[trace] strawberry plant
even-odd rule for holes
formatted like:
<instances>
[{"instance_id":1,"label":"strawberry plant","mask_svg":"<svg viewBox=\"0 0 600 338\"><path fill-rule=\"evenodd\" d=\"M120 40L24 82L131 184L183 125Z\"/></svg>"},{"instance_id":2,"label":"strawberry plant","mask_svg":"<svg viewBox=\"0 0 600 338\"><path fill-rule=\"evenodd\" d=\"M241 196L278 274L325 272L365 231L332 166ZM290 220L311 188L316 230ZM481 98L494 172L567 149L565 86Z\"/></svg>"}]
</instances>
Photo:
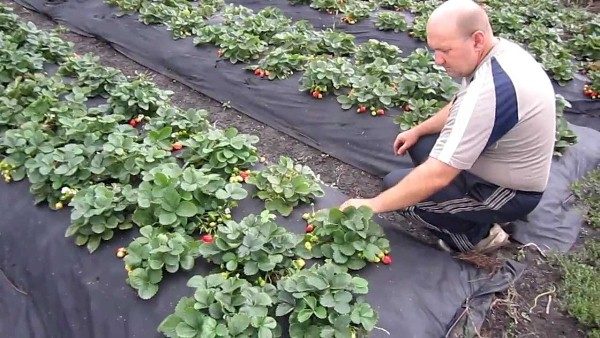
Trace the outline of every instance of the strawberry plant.
<instances>
[{"instance_id":1,"label":"strawberry plant","mask_svg":"<svg viewBox=\"0 0 600 338\"><path fill-rule=\"evenodd\" d=\"M169 232L159 228L154 228L149 225L139 229L142 236L138 237L131 242L125 250L127 254L124 258L125 268L127 271L127 277L126 281L132 288L136 289L140 298L145 299L151 299L158 291L158 285L163 277L163 269L170 273L176 273L179 269L188 270L193 269L195 258L199 257L199 252L200 242L189 236L178 232Z\"/></svg>"},{"instance_id":2,"label":"strawberry plant","mask_svg":"<svg viewBox=\"0 0 600 338\"><path fill-rule=\"evenodd\" d=\"M203 244L200 249L201 255L210 262L219 265L229 273L242 275L246 279L262 286L266 282L273 284L282 277L294 272L299 266L295 259L295 248L303 239L299 236L291 233L273 221L275 216L264 211L259 215L250 215L238 222L228 221L217 229L212 243Z\"/></svg>"},{"instance_id":3,"label":"strawberry plant","mask_svg":"<svg viewBox=\"0 0 600 338\"><path fill-rule=\"evenodd\" d=\"M381 0L379 5L383 8L396 10L397 11L406 10L410 9L412 2L412 0Z\"/></svg>"},{"instance_id":4,"label":"strawberry plant","mask_svg":"<svg viewBox=\"0 0 600 338\"><path fill-rule=\"evenodd\" d=\"M375 26L380 30L386 31L391 30L395 32L403 32L408 30L408 24L406 20L404 15L400 13L388 12L381 12L378 16L376 21Z\"/></svg>"},{"instance_id":5,"label":"strawberry plant","mask_svg":"<svg viewBox=\"0 0 600 338\"><path fill-rule=\"evenodd\" d=\"M0 33L0 84L7 84L17 77L30 73L41 71L43 68L43 64L44 60L42 56L20 48L17 44L8 41L3 38L4 33Z\"/></svg>"},{"instance_id":6,"label":"strawberry plant","mask_svg":"<svg viewBox=\"0 0 600 338\"><path fill-rule=\"evenodd\" d=\"M167 103L172 92L158 89L154 83L150 81L149 77L142 74L132 81L120 83L113 89L109 91L110 96L107 103L112 107L114 114L121 114L127 116L134 116L140 114L144 114L148 116L153 116L159 107Z\"/></svg>"},{"instance_id":7,"label":"strawberry plant","mask_svg":"<svg viewBox=\"0 0 600 338\"><path fill-rule=\"evenodd\" d=\"M318 10L324 11L330 14L333 14L340 11L341 9L341 5L343 2L343 0L312 0L310 4L310 7Z\"/></svg>"},{"instance_id":8,"label":"strawberry plant","mask_svg":"<svg viewBox=\"0 0 600 338\"><path fill-rule=\"evenodd\" d=\"M276 310L276 316L282 316L291 312L289 319L289 335L293 338L324 337L366 337L374 327L378 319L377 312L360 296L368 293L368 282L360 277L352 277L345 268L329 263L321 266L316 265L285 278L278 283L278 294L279 303Z\"/></svg>"},{"instance_id":9,"label":"strawberry plant","mask_svg":"<svg viewBox=\"0 0 600 338\"><path fill-rule=\"evenodd\" d=\"M390 245L380 226L372 219L373 213L368 207L348 208L343 211L336 208L317 212L315 216L308 219L310 226L305 237L304 246L299 249L298 253L305 258L325 258L332 261L336 264L345 266L352 270L362 269L368 262L379 263L384 257L389 256Z\"/></svg>"},{"instance_id":10,"label":"strawberry plant","mask_svg":"<svg viewBox=\"0 0 600 338\"><path fill-rule=\"evenodd\" d=\"M565 108L570 108L571 106L570 102L565 99L560 95L556 95L556 128L554 148L554 156L560 157L566 150L570 146L577 143L577 135L570 129L566 120L563 115Z\"/></svg>"},{"instance_id":11,"label":"strawberry plant","mask_svg":"<svg viewBox=\"0 0 600 338\"><path fill-rule=\"evenodd\" d=\"M353 0L348 0L343 3L341 8L344 15L341 20L349 24L354 24L360 20L369 17L371 11L375 10L376 3L371 1Z\"/></svg>"},{"instance_id":12,"label":"strawberry plant","mask_svg":"<svg viewBox=\"0 0 600 338\"><path fill-rule=\"evenodd\" d=\"M149 122L143 126L145 131L155 131L159 133L161 137L164 136L166 140L167 131L171 132L170 139L182 140L187 139L195 134L207 132L210 128L207 119L209 112L204 109L191 109L183 110L173 106L162 106L157 109L155 117L151 118Z\"/></svg>"},{"instance_id":13,"label":"strawberry plant","mask_svg":"<svg viewBox=\"0 0 600 338\"><path fill-rule=\"evenodd\" d=\"M187 6L175 9L168 22L166 22L167 27L172 33L174 38L178 39L190 36L196 29L205 25L204 20L200 12L190 6Z\"/></svg>"},{"instance_id":14,"label":"strawberry plant","mask_svg":"<svg viewBox=\"0 0 600 338\"><path fill-rule=\"evenodd\" d=\"M291 25L291 19L284 15L283 11L281 9L274 7L265 7L255 15L251 15L236 23L236 29L241 29L246 32L257 36L264 41L268 41L272 36L281 31L282 31Z\"/></svg>"},{"instance_id":15,"label":"strawberry plant","mask_svg":"<svg viewBox=\"0 0 600 338\"><path fill-rule=\"evenodd\" d=\"M385 82L375 75L353 76L352 83L352 88L347 95L338 95L337 100L341 105L342 109L349 109L353 106L358 106L357 113L363 113L370 109L371 115L384 115L384 108L392 106L392 99L396 92L395 86Z\"/></svg>"},{"instance_id":16,"label":"strawberry plant","mask_svg":"<svg viewBox=\"0 0 600 338\"><path fill-rule=\"evenodd\" d=\"M291 54L302 54L309 58L311 54L316 54L319 52L318 45L320 38L319 34L314 29L312 25L307 20L296 21L284 30L276 33L271 37L270 42L271 45L277 46Z\"/></svg>"},{"instance_id":17,"label":"strawberry plant","mask_svg":"<svg viewBox=\"0 0 600 338\"><path fill-rule=\"evenodd\" d=\"M278 47L273 50L260 60L259 60L257 64L247 67L249 69L256 73L257 70L264 72L261 74L271 80L276 78L283 79L287 78L292 75L294 71L303 69L304 65L311 58L303 54L291 53L284 48ZM261 73L256 74L260 77Z\"/></svg>"},{"instance_id":18,"label":"strawberry plant","mask_svg":"<svg viewBox=\"0 0 600 338\"><path fill-rule=\"evenodd\" d=\"M428 119L437 113L446 103L446 102L433 99L409 99L405 105L402 114L395 117L394 122L399 125L401 130L407 130L414 127Z\"/></svg>"},{"instance_id":19,"label":"strawberry plant","mask_svg":"<svg viewBox=\"0 0 600 338\"><path fill-rule=\"evenodd\" d=\"M584 89L583 91L584 95L588 97L593 100L600 99L600 70L591 70L587 72L588 79L590 80L588 84L584 85Z\"/></svg>"},{"instance_id":20,"label":"strawberry plant","mask_svg":"<svg viewBox=\"0 0 600 338\"><path fill-rule=\"evenodd\" d=\"M187 162L196 166L200 166L214 173L219 173L223 175L232 174L235 168L246 168L258 162L257 149L254 145L258 142L258 137L251 135L238 133L236 129L231 127L225 130L213 128L204 133L193 134L188 141L189 145L180 157Z\"/></svg>"},{"instance_id":21,"label":"strawberry plant","mask_svg":"<svg viewBox=\"0 0 600 338\"><path fill-rule=\"evenodd\" d=\"M138 11L143 1L144 0L104 0L107 4L119 7L122 11L129 12L133 12Z\"/></svg>"},{"instance_id":22,"label":"strawberry plant","mask_svg":"<svg viewBox=\"0 0 600 338\"><path fill-rule=\"evenodd\" d=\"M600 60L600 20L596 15L594 19L590 20L588 24L569 41L569 48L580 58L591 60Z\"/></svg>"},{"instance_id":23,"label":"strawberry plant","mask_svg":"<svg viewBox=\"0 0 600 338\"><path fill-rule=\"evenodd\" d=\"M184 229L188 234L196 231L198 227L198 218L206 212L211 210L215 210L220 206L228 206L229 200L240 200L246 197L247 193L239 183L226 183L218 174L210 173L204 169L197 169L190 167L183 169L173 163L159 165L147 172L143 173L143 182L139 185L137 200L138 207L133 216L133 221L140 226L149 225L161 226L171 230Z\"/></svg>"},{"instance_id":24,"label":"strawberry plant","mask_svg":"<svg viewBox=\"0 0 600 338\"><path fill-rule=\"evenodd\" d=\"M309 91L314 96L315 92L323 94L338 88L350 86L350 78L354 73L354 69L348 58L336 57L332 58L318 57L307 64L306 69L300 81L300 91Z\"/></svg>"},{"instance_id":25,"label":"strawberry plant","mask_svg":"<svg viewBox=\"0 0 600 338\"><path fill-rule=\"evenodd\" d=\"M95 149L87 147L83 144L78 144L70 143L56 149L52 152L46 153L39 153L26 161L24 165L26 169L28 179L31 182L30 191L35 197L36 203L46 200L52 209L59 209L56 203L60 201L60 188L64 186L74 187L78 189L89 183L92 175L88 163Z\"/></svg>"},{"instance_id":26,"label":"strawberry plant","mask_svg":"<svg viewBox=\"0 0 600 338\"><path fill-rule=\"evenodd\" d=\"M196 9L204 18L209 18L223 8L225 4L224 0L207 0L200 3L199 3Z\"/></svg>"},{"instance_id":27,"label":"strawberry plant","mask_svg":"<svg viewBox=\"0 0 600 338\"><path fill-rule=\"evenodd\" d=\"M223 274L213 274L205 277L201 276L194 276L188 281L187 286L195 288L194 297L183 297L178 303L174 312L164 319L159 326L158 330L169 338L239 337L257 337L261 338L281 336L281 329L271 314L271 308L276 300L276 290L272 285L268 284L263 287L253 286L245 280L237 277L228 277Z\"/></svg>"},{"instance_id":28,"label":"strawberry plant","mask_svg":"<svg viewBox=\"0 0 600 338\"><path fill-rule=\"evenodd\" d=\"M355 60L356 64L368 64L374 62L376 59L381 58L385 59L389 64L395 64L401 62L401 55L402 51L396 46L388 43L372 39L369 39L368 41L358 46L355 56Z\"/></svg>"},{"instance_id":29,"label":"strawberry plant","mask_svg":"<svg viewBox=\"0 0 600 338\"><path fill-rule=\"evenodd\" d=\"M260 54L267 50L267 44L265 41L261 40L259 36L250 34L240 30L227 30L221 35L217 44L220 48L221 55L220 56L230 60L231 63L244 62L260 58Z\"/></svg>"},{"instance_id":30,"label":"strawberry plant","mask_svg":"<svg viewBox=\"0 0 600 338\"><path fill-rule=\"evenodd\" d=\"M175 11L173 7L169 6L164 3L151 1L144 1L139 9L139 14L138 19L142 22L147 25L154 24L161 24L170 21L173 16L175 15Z\"/></svg>"},{"instance_id":31,"label":"strawberry plant","mask_svg":"<svg viewBox=\"0 0 600 338\"><path fill-rule=\"evenodd\" d=\"M261 171L254 172L248 179L248 183L256 186L257 190L255 195L265 202L266 209L279 212L282 216L287 216L292 212L294 207L301 203L309 203L316 197L320 197L325 194L319 184L319 179L309 167L294 163L289 157L282 156L277 164L274 164Z\"/></svg>"},{"instance_id":32,"label":"strawberry plant","mask_svg":"<svg viewBox=\"0 0 600 338\"><path fill-rule=\"evenodd\" d=\"M132 227L130 216L134 204L130 202L135 197L136 191L129 185L122 185L116 184L108 185L102 183L94 185L91 185L83 188L75 194L70 204L73 208L71 215L71 225L66 229L65 237L75 237L75 243L80 246L87 244L87 248L90 253L96 250L102 241L110 240L113 236L116 229L123 230L128 229ZM72 189L65 187L60 191L66 196L72 196ZM57 203L63 203L63 201Z\"/></svg>"},{"instance_id":33,"label":"strawberry plant","mask_svg":"<svg viewBox=\"0 0 600 338\"><path fill-rule=\"evenodd\" d=\"M331 29L329 29L322 32L321 39L318 45L321 52L331 54L335 56L343 56L352 54L355 51L356 47L354 43L355 36L351 34Z\"/></svg>"},{"instance_id":34,"label":"strawberry plant","mask_svg":"<svg viewBox=\"0 0 600 338\"><path fill-rule=\"evenodd\" d=\"M73 55L67 58L60 66L57 72L62 76L75 77L76 79L73 84L83 88L88 88L90 97L98 95L107 97L108 92L114 91L118 84L126 82L126 77L118 70L114 68L101 66L99 63L99 58L90 53L82 56Z\"/></svg>"}]
</instances>

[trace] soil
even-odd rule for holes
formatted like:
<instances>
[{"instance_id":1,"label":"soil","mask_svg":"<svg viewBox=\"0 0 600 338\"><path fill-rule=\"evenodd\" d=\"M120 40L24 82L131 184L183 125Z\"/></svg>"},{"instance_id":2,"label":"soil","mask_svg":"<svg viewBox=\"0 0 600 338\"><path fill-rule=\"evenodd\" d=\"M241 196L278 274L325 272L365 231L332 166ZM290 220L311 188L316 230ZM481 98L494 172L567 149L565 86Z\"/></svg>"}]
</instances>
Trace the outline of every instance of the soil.
<instances>
[{"instance_id":1,"label":"soil","mask_svg":"<svg viewBox=\"0 0 600 338\"><path fill-rule=\"evenodd\" d=\"M273 163L281 155L290 156L296 161L310 166L326 184L337 186L340 190L349 196L372 197L382 190L381 179L353 167L298 141L235 110L223 107L222 104L167 77L152 71L118 53L107 44L93 38L84 37L71 32L62 33L63 39L74 42L77 54L93 53L99 57L102 64L120 69L125 75L134 75L138 73L146 73L152 75L155 82L160 88L173 91L172 103L181 108L203 108L211 111L210 120L218 126L233 126L242 132L257 135L260 139L258 146L260 153ZM559 292L554 292L548 314L546 312L547 296L540 297L537 305L530 314L529 311L536 296L549 290L558 285L560 278L559 272L534 250L525 249L525 262L528 266L521 278L507 291L497 296L479 333L483 337L585 337L584 328L562 310L555 296ZM3 3L13 8L23 20L32 22L42 29L52 29L58 25L43 15L28 10L8 0L0 0ZM407 223L399 214L389 213L383 216L397 224L408 234L426 243L433 244L436 239L421 227ZM514 258L521 255L518 245L512 244L496 254L500 258Z\"/></svg>"}]
</instances>

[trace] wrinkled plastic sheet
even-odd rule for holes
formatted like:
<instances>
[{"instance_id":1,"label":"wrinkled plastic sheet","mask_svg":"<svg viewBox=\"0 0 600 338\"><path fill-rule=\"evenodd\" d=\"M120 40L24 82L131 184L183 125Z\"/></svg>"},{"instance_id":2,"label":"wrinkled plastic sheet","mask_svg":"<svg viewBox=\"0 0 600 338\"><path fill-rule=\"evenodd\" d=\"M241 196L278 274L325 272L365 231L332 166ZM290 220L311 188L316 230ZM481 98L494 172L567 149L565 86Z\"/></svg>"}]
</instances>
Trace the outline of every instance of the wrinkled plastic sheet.
<instances>
[{"instance_id":1,"label":"wrinkled plastic sheet","mask_svg":"<svg viewBox=\"0 0 600 338\"><path fill-rule=\"evenodd\" d=\"M71 238L65 238L64 234L69 222L69 210L52 211L44 205L35 206L26 181L12 184L0 184L0 264L3 276L0 277L0 337L124 337L160 337L156 329L161 321L172 312L179 298L193 295L193 290L185 285L188 279L195 274L208 275L216 267L199 257L192 271L170 274L166 273L156 296L147 302L137 297L137 292L125 283L126 275L122 261L115 257L116 248L127 246L138 234L138 229L117 233L111 241L103 243L95 253L89 254L85 248L76 246ZM370 290L367 299L379 313L380 318L377 326L389 332L377 329L372 332L372 337L443 337L451 327L458 328L467 308L469 316L466 325L477 328L482 323L494 292L502 291L521 274L523 266L509 261L500 272L494 275L457 261L447 253L421 243L379 217L375 220L382 225L390 242L394 263L388 266L371 264L357 273L369 281ZM310 207L297 208L287 219L279 216L277 222L295 233L302 233L305 225L301 217ZM250 213L259 213L265 206L259 199L246 198L233 212L233 218L238 220ZM347 198L338 191L327 187L325 196L316 201L315 209L337 206Z\"/></svg>"},{"instance_id":2,"label":"wrinkled plastic sheet","mask_svg":"<svg viewBox=\"0 0 600 338\"><path fill-rule=\"evenodd\" d=\"M551 168L550 180L539 204L527 217L527 221L517 221L513 223L514 229L512 237L523 244L534 243L543 251L558 251L565 252L569 250L575 242L584 221L583 211L575 199L570 188L572 183L581 178L590 171L600 167L600 132L593 129L571 125L572 130L578 135L578 143L569 147L562 157L554 159Z\"/></svg>"},{"instance_id":3,"label":"wrinkled plastic sheet","mask_svg":"<svg viewBox=\"0 0 600 338\"><path fill-rule=\"evenodd\" d=\"M334 96L328 95L322 100L314 100L307 94L298 90L299 72L289 79L270 81L258 78L244 68L245 64L232 64L226 60L217 60L215 46L195 46L190 38L174 40L164 25L145 25L137 20L137 15L118 16L118 8L108 6L100 0L67 0L63 1L19 0L17 2L71 28L75 32L106 41L121 53L147 67L172 78L220 102L227 102L234 108L251 117L347 163L380 177L397 168L409 168L413 166L409 158L395 156L391 150L391 145L399 129L393 122L393 117L399 114L398 110L392 109L386 115L375 118L366 114L355 114L352 110L343 111ZM240 0L233 2L257 10L267 6L275 6L295 20L306 19L319 29L335 26L356 36L357 44L373 38L394 44L407 53L425 45L403 33L384 32L376 29L373 24L375 16L354 25L343 24L334 16L317 11L305 5L292 6L286 1ZM583 81L578 78L565 87L555 86L558 92L572 102L573 108L567 117L574 122L600 129L600 102L587 101L582 94Z\"/></svg>"}]
</instances>

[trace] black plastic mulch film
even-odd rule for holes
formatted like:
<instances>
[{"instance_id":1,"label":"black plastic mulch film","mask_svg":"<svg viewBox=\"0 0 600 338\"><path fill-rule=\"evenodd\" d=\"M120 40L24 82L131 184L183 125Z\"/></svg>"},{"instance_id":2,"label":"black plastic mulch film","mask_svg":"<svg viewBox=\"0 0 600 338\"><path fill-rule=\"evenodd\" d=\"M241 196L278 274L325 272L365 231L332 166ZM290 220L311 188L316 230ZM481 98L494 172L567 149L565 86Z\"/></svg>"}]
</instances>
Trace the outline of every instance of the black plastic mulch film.
<instances>
[{"instance_id":1,"label":"black plastic mulch film","mask_svg":"<svg viewBox=\"0 0 600 338\"><path fill-rule=\"evenodd\" d=\"M114 256L115 249L128 244L137 234L132 231L119 234L91 255L63 235L69 220L69 211L54 212L45 207L35 207L26 182L3 186L0 190L0 251L0 267L5 276L0 276L0 337L158 337L157 327L161 320L172 312L178 299L193 292L184 284L194 274L207 274L212 267L200 259L193 270L166 276L157 295L149 301L139 299L134 290L125 284L126 272ZM306 94L298 91L299 73L287 80L265 81L253 76L240 65L216 61L214 47L195 47L190 39L175 41L163 26L145 26L134 16L116 17L116 10L96 0L49 2L30 0L19 0L22 4L67 25L79 33L108 41L116 49L137 62L177 80L221 102L230 101L231 106L256 119L357 167L377 175L383 175L394 168L411 166L408 160L391 155L391 143L398 129L389 116L374 118L342 111L335 99L329 98L317 102L309 100ZM493 293L505 289L521 272L524 267L510 261L494 276L457 262L447 254L415 241L380 218L392 246L395 263L390 266L370 266L359 272L371 283L368 299L381 316L372 337L443 337L457 319L470 318L465 325L478 327L482 322ZM395 44L407 52L423 45L403 34L379 32L367 20L352 26L342 25L342 29L356 35L358 43L374 38ZM308 19L317 28L331 25L334 19L305 6L291 6L285 1L236 1L255 10L269 5L278 7L294 19ZM588 125L598 120L582 114L598 114L587 100L578 100L581 82L559 91L574 104L577 119ZM325 197L317 201L315 208L337 206L346 198L339 191L327 188ZM300 216L307 209L298 209L288 218L279 217L278 222L299 234L303 228ZM247 199L235 210L234 218L262 210L262 201Z\"/></svg>"}]
</instances>

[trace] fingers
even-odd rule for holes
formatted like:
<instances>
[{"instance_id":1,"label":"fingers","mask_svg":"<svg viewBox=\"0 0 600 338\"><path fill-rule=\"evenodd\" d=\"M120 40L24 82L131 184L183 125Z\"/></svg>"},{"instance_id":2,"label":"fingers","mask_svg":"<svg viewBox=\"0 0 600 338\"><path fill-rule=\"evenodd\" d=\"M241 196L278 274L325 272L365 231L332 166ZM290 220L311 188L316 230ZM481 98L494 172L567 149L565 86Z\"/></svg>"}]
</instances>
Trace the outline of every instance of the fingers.
<instances>
[{"instance_id":1,"label":"fingers","mask_svg":"<svg viewBox=\"0 0 600 338\"><path fill-rule=\"evenodd\" d=\"M393 149L394 153L398 153L401 146L405 143L403 139L399 135L394 142Z\"/></svg>"},{"instance_id":2,"label":"fingers","mask_svg":"<svg viewBox=\"0 0 600 338\"><path fill-rule=\"evenodd\" d=\"M398 149L397 154L402 156L403 155L407 152L406 151L410 148L410 144L408 142L404 142L402 146Z\"/></svg>"}]
</instances>

